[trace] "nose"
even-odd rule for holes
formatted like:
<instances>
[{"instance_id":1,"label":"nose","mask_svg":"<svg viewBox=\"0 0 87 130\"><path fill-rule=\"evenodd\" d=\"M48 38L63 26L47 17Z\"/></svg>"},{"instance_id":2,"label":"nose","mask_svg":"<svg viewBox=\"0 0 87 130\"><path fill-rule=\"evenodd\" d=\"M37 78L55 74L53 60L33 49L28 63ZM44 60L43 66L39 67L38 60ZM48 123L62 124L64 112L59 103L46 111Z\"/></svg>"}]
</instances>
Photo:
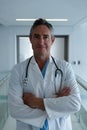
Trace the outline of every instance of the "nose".
<instances>
[{"instance_id":1,"label":"nose","mask_svg":"<svg viewBox=\"0 0 87 130\"><path fill-rule=\"evenodd\" d=\"M42 44L44 43L44 39L42 35L40 38L39 36L39 43Z\"/></svg>"}]
</instances>

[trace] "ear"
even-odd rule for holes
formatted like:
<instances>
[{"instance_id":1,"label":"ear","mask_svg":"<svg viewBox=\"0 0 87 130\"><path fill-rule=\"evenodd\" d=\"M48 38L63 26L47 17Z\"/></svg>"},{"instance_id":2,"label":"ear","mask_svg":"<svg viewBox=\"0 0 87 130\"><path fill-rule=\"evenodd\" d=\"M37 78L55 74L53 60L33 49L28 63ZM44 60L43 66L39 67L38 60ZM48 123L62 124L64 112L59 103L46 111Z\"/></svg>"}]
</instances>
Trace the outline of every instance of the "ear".
<instances>
[{"instance_id":1,"label":"ear","mask_svg":"<svg viewBox=\"0 0 87 130\"><path fill-rule=\"evenodd\" d=\"M51 37L52 43L53 44L55 40L55 37L53 36Z\"/></svg>"},{"instance_id":2,"label":"ear","mask_svg":"<svg viewBox=\"0 0 87 130\"><path fill-rule=\"evenodd\" d=\"M32 36L29 36L29 39L32 44Z\"/></svg>"}]
</instances>

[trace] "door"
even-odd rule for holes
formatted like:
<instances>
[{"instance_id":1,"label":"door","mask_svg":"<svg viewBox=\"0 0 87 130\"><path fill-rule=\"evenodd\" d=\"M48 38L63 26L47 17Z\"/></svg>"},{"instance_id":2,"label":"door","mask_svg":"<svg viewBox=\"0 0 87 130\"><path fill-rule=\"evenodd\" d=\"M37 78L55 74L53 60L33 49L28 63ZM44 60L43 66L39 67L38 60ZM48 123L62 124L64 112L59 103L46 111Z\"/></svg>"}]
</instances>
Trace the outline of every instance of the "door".
<instances>
[{"instance_id":1,"label":"door","mask_svg":"<svg viewBox=\"0 0 87 130\"><path fill-rule=\"evenodd\" d=\"M56 58L59 59L64 60L68 60L68 39L67 41L68 37L64 36L55 36L55 40L53 45L52 46L51 51L51 55ZM30 57L33 55L32 47L29 39L28 36L17 36L17 62L21 62Z\"/></svg>"}]
</instances>

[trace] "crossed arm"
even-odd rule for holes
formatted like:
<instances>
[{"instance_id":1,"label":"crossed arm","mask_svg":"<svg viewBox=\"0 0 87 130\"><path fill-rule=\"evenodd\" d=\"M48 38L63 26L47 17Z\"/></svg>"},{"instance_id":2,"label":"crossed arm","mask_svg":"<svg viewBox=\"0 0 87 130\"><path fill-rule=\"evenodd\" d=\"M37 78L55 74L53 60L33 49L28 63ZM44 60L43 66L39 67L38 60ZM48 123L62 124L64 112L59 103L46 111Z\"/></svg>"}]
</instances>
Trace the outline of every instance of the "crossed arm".
<instances>
[{"instance_id":1,"label":"crossed arm","mask_svg":"<svg viewBox=\"0 0 87 130\"><path fill-rule=\"evenodd\" d=\"M24 93L23 96L23 100L24 104L25 104L34 109L37 108L42 110L46 110L45 109L43 98L39 98L34 95L31 93ZM63 97L61 96L66 96L70 95L70 91L71 91L69 87L66 87L64 88L57 93L56 92L56 97L54 98Z\"/></svg>"}]
</instances>

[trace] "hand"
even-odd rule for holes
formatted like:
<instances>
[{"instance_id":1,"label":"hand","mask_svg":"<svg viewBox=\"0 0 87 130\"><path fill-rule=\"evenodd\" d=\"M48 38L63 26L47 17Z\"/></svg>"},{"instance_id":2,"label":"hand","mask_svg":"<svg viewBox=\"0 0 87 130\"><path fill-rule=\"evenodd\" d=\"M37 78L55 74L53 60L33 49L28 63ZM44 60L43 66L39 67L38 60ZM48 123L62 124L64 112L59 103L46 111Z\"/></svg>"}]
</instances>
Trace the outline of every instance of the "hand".
<instances>
[{"instance_id":1,"label":"hand","mask_svg":"<svg viewBox=\"0 0 87 130\"><path fill-rule=\"evenodd\" d=\"M70 91L71 91L70 87L66 87L61 90L56 94L58 98L59 97L68 96L70 95Z\"/></svg>"},{"instance_id":2,"label":"hand","mask_svg":"<svg viewBox=\"0 0 87 130\"><path fill-rule=\"evenodd\" d=\"M35 108L35 104L36 100L35 96L31 93L25 93L23 94L23 98L24 104L25 104L33 108Z\"/></svg>"},{"instance_id":3,"label":"hand","mask_svg":"<svg viewBox=\"0 0 87 130\"><path fill-rule=\"evenodd\" d=\"M38 98L34 95L31 93L25 93L24 92L23 97L24 104L28 105L30 107L36 109L34 108L38 108L44 110L45 110L44 103L43 104L43 99L42 98Z\"/></svg>"}]
</instances>

